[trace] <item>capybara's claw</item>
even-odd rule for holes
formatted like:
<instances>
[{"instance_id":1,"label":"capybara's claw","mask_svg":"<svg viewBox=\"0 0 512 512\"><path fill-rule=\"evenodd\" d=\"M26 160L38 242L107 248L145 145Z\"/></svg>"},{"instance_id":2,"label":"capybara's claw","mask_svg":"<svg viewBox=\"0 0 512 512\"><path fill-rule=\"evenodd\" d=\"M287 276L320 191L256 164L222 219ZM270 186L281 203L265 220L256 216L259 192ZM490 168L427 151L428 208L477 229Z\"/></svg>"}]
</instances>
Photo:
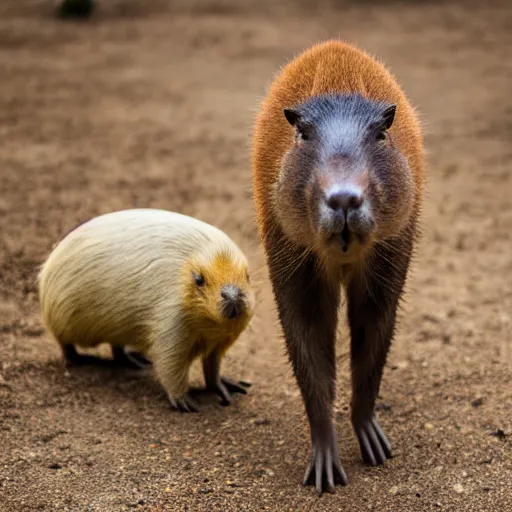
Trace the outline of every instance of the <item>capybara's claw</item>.
<instances>
[{"instance_id":1,"label":"capybara's claw","mask_svg":"<svg viewBox=\"0 0 512 512\"><path fill-rule=\"evenodd\" d=\"M222 377L211 390L221 397L221 405L222 405L226 406L231 404L232 399L227 387L224 383Z\"/></svg>"},{"instance_id":2,"label":"capybara's claw","mask_svg":"<svg viewBox=\"0 0 512 512\"><path fill-rule=\"evenodd\" d=\"M368 420L354 422L354 429L360 444L361 451L364 461L372 466L381 465L388 459L392 458L392 452L390 443L374 416Z\"/></svg>"},{"instance_id":3,"label":"capybara's claw","mask_svg":"<svg viewBox=\"0 0 512 512\"><path fill-rule=\"evenodd\" d=\"M183 413L186 412L199 412L199 408L195 401L190 397L188 393L180 397L173 397L169 395L168 398L171 408L178 411Z\"/></svg>"},{"instance_id":4,"label":"capybara's claw","mask_svg":"<svg viewBox=\"0 0 512 512\"><path fill-rule=\"evenodd\" d=\"M226 406L231 404L232 400L231 393L235 393L248 394L246 389L252 385L244 381L235 381L230 379L226 377L220 377L218 381L215 385L209 389L214 392L220 396L222 400L220 405Z\"/></svg>"},{"instance_id":5,"label":"capybara's claw","mask_svg":"<svg viewBox=\"0 0 512 512\"><path fill-rule=\"evenodd\" d=\"M325 491L331 493L335 493L335 484L348 485L348 480L344 471L341 465L336 447L331 444L321 446L320 443L314 443L310 462L305 474L303 481L303 486L314 485L319 496Z\"/></svg>"},{"instance_id":6,"label":"capybara's claw","mask_svg":"<svg viewBox=\"0 0 512 512\"><path fill-rule=\"evenodd\" d=\"M246 388L251 387L251 383L244 381L235 381L226 377L221 377L221 383L226 387L228 391L232 393L236 393L247 394Z\"/></svg>"}]
</instances>

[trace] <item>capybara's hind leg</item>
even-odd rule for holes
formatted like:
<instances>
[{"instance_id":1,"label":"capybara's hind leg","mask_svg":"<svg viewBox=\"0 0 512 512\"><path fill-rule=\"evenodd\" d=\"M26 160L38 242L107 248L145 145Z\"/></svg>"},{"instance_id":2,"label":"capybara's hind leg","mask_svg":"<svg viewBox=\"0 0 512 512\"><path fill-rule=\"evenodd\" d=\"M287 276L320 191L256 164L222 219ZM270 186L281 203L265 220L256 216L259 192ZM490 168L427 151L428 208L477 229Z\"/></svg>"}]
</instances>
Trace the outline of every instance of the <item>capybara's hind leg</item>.
<instances>
[{"instance_id":1,"label":"capybara's hind leg","mask_svg":"<svg viewBox=\"0 0 512 512\"><path fill-rule=\"evenodd\" d=\"M143 369L153 364L146 358L141 354L137 352L130 352L126 351L124 347L116 345L111 345L113 357L115 362L121 366L137 369Z\"/></svg>"},{"instance_id":2,"label":"capybara's hind leg","mask_svg":"<svg viewBox=\"0 0 512 512\"><path fill-rule=\"evenodd\" d=\"M63 354L66 361L67 365L75 365L75 366L101 363L102 359L95 356L89 355L79 354L76 349L74 345L69 344L67 345L62 345Z\"/></svg>"}]
</instances>

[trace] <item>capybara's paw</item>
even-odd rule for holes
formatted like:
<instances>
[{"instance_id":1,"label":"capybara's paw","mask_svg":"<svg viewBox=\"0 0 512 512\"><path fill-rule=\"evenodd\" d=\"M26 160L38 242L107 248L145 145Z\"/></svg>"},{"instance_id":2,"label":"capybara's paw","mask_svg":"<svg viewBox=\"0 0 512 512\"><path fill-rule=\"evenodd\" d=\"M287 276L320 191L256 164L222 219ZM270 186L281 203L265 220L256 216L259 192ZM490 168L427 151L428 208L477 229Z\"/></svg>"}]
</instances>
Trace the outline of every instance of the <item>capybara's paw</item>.
<instances>
[{"instance_id":1,"label":"capybara's paw","mask_svg":"<svg viewBox=\"0 0 512 512\"><path fill-rule=\"evenodd\" d=\"M353 425L359 442L363 459L367 463L373 465L382 465L388 459L392 457L391 445L374 416L368 420L353 421Z\"/></svg>"},{"instance_id":2,"label":"capybara's paw","mask_svg":"<svg viewBox=\"0 0 512 512\"><path fill-rule=\"evenodd\" d=\"M313 442L311 459L303 480L303 486L314 485L319 496L325 491L331 493L335 493L335 484L348 485L348 480L340 462L335 439L327 443L323 442Z\"/></svg>"},{"instance_id":3,"label":"capybara's paw","mask_svg":"<svg viewBox=\"0 0 512 512\"><path fill-rule=\"evenodd\" d=\"M226 377L221 377L221 382L227 389L231 393L236 393L247 394L247 388L251 387L251 383L244 381L235 381Z\"/></svg>"},{"instance_id":4,"label":"capybara's paw","mask_svg":"<svg viewBox=\"0 0 512 512\"><path fill-rule=\"evenodd\" d=\"M170 404L170 408L176 410L180 412L199 412L199 408L195 401L192 399L188 393L186 393L179 397L174 397L168 394L168 399Z\"/></svg>"},{"instance_id":5,"label":"capybara's paw","mask_svg":"<svg viewBox=\"0 0 512 512\"><path fill-rule=\"evenodd\" d=\"M232 401L231 397L231 393L236 393L247 394L247 390L251 385L250 383L243 381L235 381L230 379L226 377L220 377L219 381L211 390L219 395L222 399L221 404L225 406L230 405Z\"/></svg>"}]
</instances>

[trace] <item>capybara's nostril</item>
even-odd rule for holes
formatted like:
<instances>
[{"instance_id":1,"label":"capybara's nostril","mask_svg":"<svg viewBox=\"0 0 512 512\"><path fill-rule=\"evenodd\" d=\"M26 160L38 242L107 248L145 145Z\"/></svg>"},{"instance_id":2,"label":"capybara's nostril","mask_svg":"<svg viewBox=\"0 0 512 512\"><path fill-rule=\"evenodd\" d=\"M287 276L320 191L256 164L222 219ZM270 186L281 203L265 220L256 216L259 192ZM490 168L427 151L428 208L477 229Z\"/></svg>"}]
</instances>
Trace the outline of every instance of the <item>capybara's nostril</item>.
<instances>
[{"instance_id":1,"label":"capybara's nostril","mask_svg":"<svg viewBox=\"0 0 512 512\"><path fill-rule=\"evenodd\" d=\"M326 193L326 202L329 207L334 210L341 210L345 212L351 209L358 209L362 204L364 199L362 192L358 187L348 186L344 187L338 187Z\"/></svg>"}]
</instances>

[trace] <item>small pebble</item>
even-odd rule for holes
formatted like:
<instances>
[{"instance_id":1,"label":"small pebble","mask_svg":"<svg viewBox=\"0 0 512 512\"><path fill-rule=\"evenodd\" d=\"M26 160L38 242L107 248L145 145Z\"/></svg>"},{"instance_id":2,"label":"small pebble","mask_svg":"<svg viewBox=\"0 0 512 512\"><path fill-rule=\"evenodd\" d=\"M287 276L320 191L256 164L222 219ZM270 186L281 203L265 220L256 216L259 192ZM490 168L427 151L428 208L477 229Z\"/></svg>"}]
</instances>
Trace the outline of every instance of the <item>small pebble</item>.
<instances>
[{"instance_id":1,"label":"small pebble","mask_svg":"<svg viewBox=\"0 0 512 512\"><path fill-rule=\"evenodd\" d=\"M453 488L457 494L462 494L464 491L464 489L462 485L460 484L455 484L453 487Z\"/></svg>"},{"instance_id":2,"label":"small pebble","mask_svg":"<svg viewBox=\"0 0 512 512\"><path fill-rule=\"evenodd\" d=\"M388 493L392 495L396 495L397 494L399 490L398 486L393 486L389 489Z\"/></svg>"}]
</instances>

